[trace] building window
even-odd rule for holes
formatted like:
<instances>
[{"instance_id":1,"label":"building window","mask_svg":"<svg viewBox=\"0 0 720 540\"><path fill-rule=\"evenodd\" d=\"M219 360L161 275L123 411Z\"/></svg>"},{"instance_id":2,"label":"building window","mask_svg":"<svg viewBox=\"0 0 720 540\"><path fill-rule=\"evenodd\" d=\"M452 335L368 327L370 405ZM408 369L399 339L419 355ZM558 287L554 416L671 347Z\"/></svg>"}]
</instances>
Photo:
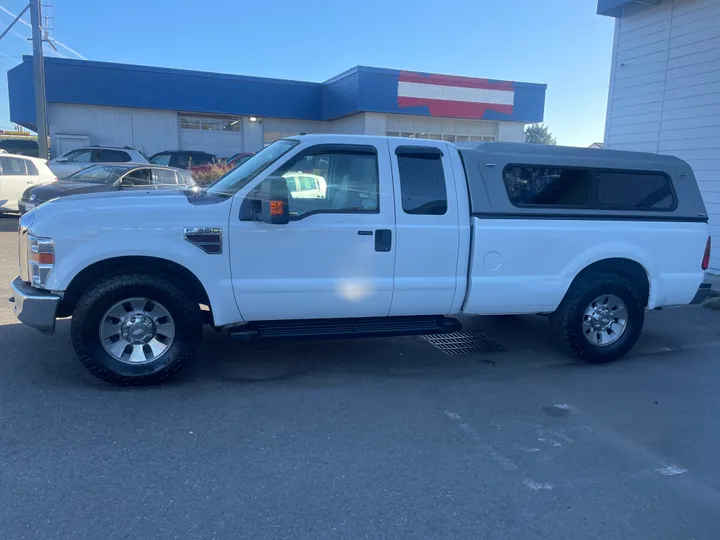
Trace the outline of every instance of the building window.
<instances>
[{"instance_id":1,"label":"building window","mask_svg":"<svg viewBox=\"0 0 720 540\"><path fill-rule=\"evenodd\" d=\"M386 134L390 136L407 137L411 138L437 140L454 143L472 141L476 142L493 141L497 139L499 122L494 122L478 120L438 118L430 117L418 117L387 114L387 129Z\"/></svg>"},{"instance_id":2,"label":"building window","mask_svg":"<svg viewBox=\"0 0 720 540\"><path fill-rule=\"evenodd\" d=\"M444 215L447 211L447 197L445 176L442 164L442 154L435 148L427 148L427 153L423 153L425 149L417 146L399 147L396 152L398 164L403 211L408 214L417 215Z\"/></svg>"},{"instance_id":3,"label":"building window","mask_svg":"<svg viewBox=\"0 0 720 540\"><path fill-rule=\"evenodd\" d=\"M239 132L241 129L241 117L229 117L201 116L179 115L179 124L181 129L190 130L217 131L222 131Z\"/></svg>"},{"instance_id":4,"label":"building window","mask_svg":"<svg viewBox=\"0 0 720 540\"><path fill-rule=\"evenodd\" d=\"M387 131L385 135L393 137L405 137L423 139L438 140L448 142L490 142L496 140L494 136L480 136L464 135L428 133L398 132L392 131Z\"/></svg>"},{"instance_id":5,"label":"building window","mask_svg":"<svg viewBox=\"0 0 720 540\"><path fill-rule=\"evenodd\" d=\"M658 173L639 171L609 171L578 168L540 167L517 165L508 165L503 171L503 179L510 201L517 206L561 207L583 209L626 210L672 210L675 206L675 199L669 177Z\"/></svg>"}]
</instances>

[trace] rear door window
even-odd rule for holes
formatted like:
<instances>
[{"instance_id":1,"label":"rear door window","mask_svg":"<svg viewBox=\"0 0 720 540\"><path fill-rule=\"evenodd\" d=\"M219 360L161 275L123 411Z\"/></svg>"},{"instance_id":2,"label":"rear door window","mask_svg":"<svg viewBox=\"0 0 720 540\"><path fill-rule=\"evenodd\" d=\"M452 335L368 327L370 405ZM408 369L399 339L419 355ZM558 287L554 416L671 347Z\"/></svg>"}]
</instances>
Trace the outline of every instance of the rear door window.
<instances>
[{"instance_id":1,"label":"rear door window","mask_svg":"<svg viewBox=\"0 0 720 540\"><path fill-rule=\"evenodd\" d=\"M190 156L192 166L201 165L212 163L216 156L204 154L197 154Z\"/></svg>"},{"instance_id":2,"label":"rear door window","mask_svg":"<svg viewBox=\"0 0 720 540\"><path fill-rule=\"evenodd\" d=\"M127 162L131 161L130 155L126 152L117 150L109 149L98 149L92 151L92 162Z\"/></svg>"},{"instance_id":3,"label":"rear door window","mask_svg":"<svg viewBox=\"0 0 720 540\"><path fill-rule=\"evenodd\" d=\"M65 158L68 162L81 163L87 163L91 162L92 152L91 150L80 150L74 150L61 157Z\"/></svg>"},{"instance_id":4,"label":"rear door window","mask_svg":"<svg viewBox=\"0 0 720 540\"><path fill-rule=\"evenodd\" d=\"M154 183L160 185L177 185L178 183L177 177L175 171L167 169L154 169Z\"/></svg>"},{"instance_id":5,"label":"rear door window","mask_svg":"<svg viewBox=\"0 0 720 540\"><path fill-rule=\"evenodd\" d=\"M0 166L2 169L2 175L24 176L28 175L25 163L26 163L26 160L20 158L4 157L0 157Z\"/></svg>"},{"instance_id":6,"label":"rear door window","mask_svg":"<svg viewBox=\"0 0 720 540\"><path fill-rule=\"evenodd\" d=\"M190 167L192 162L191 157L187 154L173 154L169 162L169 166L187 169Z\"/></svg>"},{"instance_id":7,"label":"rear door window","mask_svg":"<svg viewBox=\"0 0 720 540\"><path fill-rule=\"evenodd\" d=\"M28 160L24 160L27 170L27 174L30 175L37 176L40 174L39 173L35 165L32 161Z\"/></svg>"},{"instance_id":8,"label":"rear door window","mask_svg":"<svg viewBox=\"0 0 720 540\"><path fill-rule=\"evenodd\" d=\"M122 181L123 185L136 186L144 186L151 185L152 181L152 173L151 169L141 168L142 169L137 169L130 172L124 176Z\"/></svg>"},{"instance_id":9,"label":"rear door window","mask_svg":"<svg viewBox=\"0 0 720 540\"><path fill-rule=\"evenodd\" d=\"M403 211L407 214L416 215L446 215L448 205L445 175L442 162L442 154L437 148L412 146L410 147L399 147L396 151L400 181Z\"/></svg>"}]
</instances>

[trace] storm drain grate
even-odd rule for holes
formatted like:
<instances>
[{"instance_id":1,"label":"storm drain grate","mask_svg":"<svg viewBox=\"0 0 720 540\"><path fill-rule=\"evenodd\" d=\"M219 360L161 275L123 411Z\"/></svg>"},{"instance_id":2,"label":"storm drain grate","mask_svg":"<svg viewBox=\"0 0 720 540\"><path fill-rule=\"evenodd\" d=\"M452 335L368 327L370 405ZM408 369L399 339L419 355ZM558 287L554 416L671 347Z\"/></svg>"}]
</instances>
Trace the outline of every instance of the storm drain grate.
<instances>
[{"instance_id":1,"label":"storm drain grate","mask_svg":"<svg viewBox=\"0 0 720 540\"><path fill-rule=\"evenodd\" d=\"M478 332L458 332L458 333L431 335L426 335L420 336L425 340L448 355L460 355L483 354L495 352L504 352L505 346Z\"/></svg>"}]
</instances>

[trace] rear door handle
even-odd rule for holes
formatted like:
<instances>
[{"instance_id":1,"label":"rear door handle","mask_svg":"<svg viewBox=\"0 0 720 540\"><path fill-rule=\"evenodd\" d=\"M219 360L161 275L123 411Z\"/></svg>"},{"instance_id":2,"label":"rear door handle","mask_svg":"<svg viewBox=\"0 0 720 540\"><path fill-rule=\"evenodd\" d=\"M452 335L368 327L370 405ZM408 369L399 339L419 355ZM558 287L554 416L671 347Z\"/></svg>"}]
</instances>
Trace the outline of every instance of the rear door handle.
<instances>
[{"instance_id":1,"label":"rear door handle","mask_svg":"<svg viewBox=\"0 0 720 540\"><path fill-rule=\"evenodd\" d=\"M375 251L382 252L387 252L391 251L392 245L392 231L388 229L379 229L375 231Z\"/></svg>"}]
</instances>

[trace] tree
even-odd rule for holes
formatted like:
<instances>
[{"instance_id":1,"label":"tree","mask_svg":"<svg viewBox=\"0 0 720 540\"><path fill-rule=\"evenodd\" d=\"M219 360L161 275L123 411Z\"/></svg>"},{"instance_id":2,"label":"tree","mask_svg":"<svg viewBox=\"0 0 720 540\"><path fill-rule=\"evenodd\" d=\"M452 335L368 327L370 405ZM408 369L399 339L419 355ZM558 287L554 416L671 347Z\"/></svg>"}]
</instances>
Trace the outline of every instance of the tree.
<instances>
[{"instance_id":1,"label":"tree","mask_svg":"<svg viewBox=\"0 0 720 540\"><path fill-rule=\"evenodd\" d=\"M552 136L547 127L543 124L532 124L527 127L525 131L526 143L535 144L556 145L557 143L556 139Z\"/></svg>"}]
</instances>

